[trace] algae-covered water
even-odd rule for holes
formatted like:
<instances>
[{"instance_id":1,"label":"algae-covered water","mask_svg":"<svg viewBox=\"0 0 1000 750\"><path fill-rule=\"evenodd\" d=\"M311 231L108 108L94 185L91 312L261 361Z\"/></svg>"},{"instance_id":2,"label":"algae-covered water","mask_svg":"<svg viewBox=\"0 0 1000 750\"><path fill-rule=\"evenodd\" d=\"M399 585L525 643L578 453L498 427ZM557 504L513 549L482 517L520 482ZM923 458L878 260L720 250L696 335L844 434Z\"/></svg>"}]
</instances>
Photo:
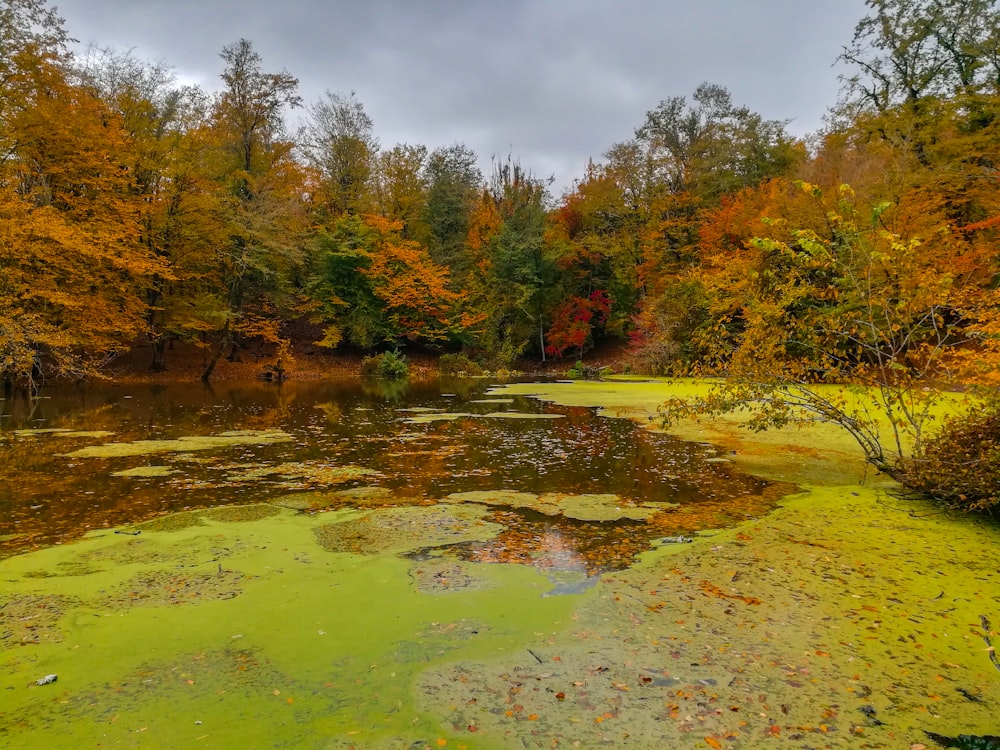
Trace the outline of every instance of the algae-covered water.
<instances>
[{"instance_id":1,"label":"algae-covered water","mask_svg":"<svg viewBox=\"0 0 1000 750\"><path fill-rule=\"evenodd\" d=\"M930 735L999 735L1000 674L990 657L1000 610L998 529L984 520L949 517L925 502L893 497L892 485L867 475L849 445L828 428L751 437L723 421L658 435L649 418L676 385L645 383L518 384L490 389L485 381L454 381L385 389L352 383L130 388L53 391L37 402L0 402L0 717L0 747L550 748L555 747L936 747Z\"/></svg>"}]
</instances>

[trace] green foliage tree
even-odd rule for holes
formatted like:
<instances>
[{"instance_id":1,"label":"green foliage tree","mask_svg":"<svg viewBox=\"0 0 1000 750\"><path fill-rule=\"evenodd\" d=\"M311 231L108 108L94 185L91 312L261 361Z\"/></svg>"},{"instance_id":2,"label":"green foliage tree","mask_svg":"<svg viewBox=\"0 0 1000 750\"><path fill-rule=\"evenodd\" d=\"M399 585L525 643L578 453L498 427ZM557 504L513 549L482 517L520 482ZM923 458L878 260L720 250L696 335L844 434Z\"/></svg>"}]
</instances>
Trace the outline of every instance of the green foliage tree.
<instances>
[{"instance_id":1,"label":"green foliage tree","mask_svg":"<svg viewBox=\"0 0 1000 750\"><path fill-rule=\"evenodd\" d=\"M472 266L472 260L467 243L470 227L470 219L483 188L483 177L478 167L476 153L460 143L451 146L435 149L428 157L424 167L424 179L427 189L424 211L424 221L428 231L427 247L431 257L435 262L449 269L452 289L456 291L464 288Z\"/></svg>"},{"instance_id":2,"label":"green foliage tree","mask_svg":"<svg viewBox=\"0 0 1000 750\"><path fill-rule=\"evenodd\" d=\"M554 272L553 258L546 252L544 240L546 222L545 185L509 159L504 163L496 163L490 187L484 194L478 210L482 215L479 219L488 230L477 246L476 272L469 279L470 303L482 316L477 342L489 356L505 367L535 342L538 350L544 358L547 298Z\"/></svg>"},{"instance_id":3,"label":"green foliage tree","mask_svg":"<svg viewBox=\"0 0 1000 750\"><path fill-rule=\"evenodd\" d=\"M344 213L362 213L370 210L371 181L380 145L374 134L374 124L354 92L346 95L327 91L322 99L309 108L310 119L300 136L302 148L309 163L319 172L320 179L318 199L328 214L336 218Z\"/></svg>"},{"instance_id":4,"label":"green foliage tree","mask_svg":"<svg viewBox=\"0 0 1000 750\"><path fill-rule=\"evenodd\" d=\"M249 41L243 39L225 47L220 55L226 64L221 77L226 86L214 106L214 132L222 157L217 164L216 180L221 190L229 240L218 250L216 262L218 277L224 296L214 349L201 378L208 381L220 357L229 348L231 360L236 358L246 336L254 335L284 346L279 334L280 320L275 308L281 306L289 278L302 261L302 234L306 224L304 176L293 156L294 144L284 138L284 108L300 106L296 79L285 71L270 73L261 70L262 59Z\"/></svg>"}]
</instances>

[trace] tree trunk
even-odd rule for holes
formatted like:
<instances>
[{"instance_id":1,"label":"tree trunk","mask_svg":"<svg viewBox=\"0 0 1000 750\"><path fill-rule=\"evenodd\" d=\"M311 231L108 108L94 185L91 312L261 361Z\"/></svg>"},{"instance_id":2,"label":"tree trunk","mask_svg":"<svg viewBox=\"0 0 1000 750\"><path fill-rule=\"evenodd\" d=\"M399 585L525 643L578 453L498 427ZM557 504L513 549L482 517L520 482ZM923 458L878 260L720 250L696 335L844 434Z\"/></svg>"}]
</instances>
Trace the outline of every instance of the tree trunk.
<instances>
[{"instance_id":1,"label":"tree trunk","mask_svg":"<svg viewBox=\"0 0 1000 750\"><path fill-rule=\"evenodd\" d=\"M206 366L201 377L201 381L207 384L218 362L227 348L233 343L230 334L230 321L227 320L218 346Z\"/></svg>"},{"instance_id":2,"label":"tree trunk","mask_svg":"<svg viewBox=\"0 0 1000 750\"><path fill-rule=\"evenodd\" d=\"M164 358L165 344L166 343L162 337L157 337L151 341L152 356L152 360L148 369L153 372L164 372L166 369Z\"/></svg>"}]
</instances>

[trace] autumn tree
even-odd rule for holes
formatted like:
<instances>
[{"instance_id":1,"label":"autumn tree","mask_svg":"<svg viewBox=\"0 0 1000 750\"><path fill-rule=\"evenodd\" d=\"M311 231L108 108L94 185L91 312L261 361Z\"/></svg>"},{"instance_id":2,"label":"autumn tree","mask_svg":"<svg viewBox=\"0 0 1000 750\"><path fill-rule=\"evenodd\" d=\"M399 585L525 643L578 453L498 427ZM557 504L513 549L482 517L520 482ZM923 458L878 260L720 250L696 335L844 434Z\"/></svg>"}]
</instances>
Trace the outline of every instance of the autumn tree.
<instances>
[{"instance_id":1,"label":"autumn tree","mask_svg":"<svg viewBox=\"0 0 1000 750\"><path fill-rule=\"evenodd\" d=\"M140 231L127 162L128 140L121 118L94 95L93 90L70 81L61 43L65 37L57 18L36 2L6 3L0 16L3 76L0 104L0 364L0 375L6 382L31 383L47 372L79 378L96 375L109 358L125 350L143 327L144 306L141 291L150 277L170 271L137 241Z\"/></svg>"},{"instance_id":2,"label":"autumn tree","mask_svg":"<svg viewBox=\"0 0 1000 750\"><path fill-rule=\"evenodd\" d=\"M447 270L433 263L422 245L403 236L404 222L370 214L365 216L343 215L332 227L317 237L316 270L308 285L309 296L314 302L313 318L325 326L321 346L334 347L345 341L365 349L373 349L387 344L396 346L410 342L444 342L459 323L454 317L459 296L447 288Z\"/></svg>"},{"instance_id":3,"label":"autumn tree","mask_svg":"<svg viewBox=\"0 0 1000 750\"><path fill-rule=\"evenodd\" d=\"M884 114L903 104L913 108L924 100L978 94L989 96L996 94L1000 75L1000 16L996 0L867 0L872 11L857 23L851 42L843 47L840 59L850 70L841 77L845 84L842 103L856 109L867 109Z\"/></svg>"},{"instance_id":4,"label":"autumn tree","mask_svg":"<svg viewBox=\"0 0 1000 750\"><path fill-rule=\"evenodd\" d=\"M731 270L719 284L735 303L730 321L739 325L717 338L728 377L704 399L667 404L667 415L747 411L751 428L760 429L816 418L840 425L859 443L869 464L894 477L904 479L907 457L920 454L940 388L954 382L968 383L982 377L970 363L970 349L980 360L999 361L1000 343L992 329L997 300L989 264L956 265L953 260L970 251L964 234L943 225L925 237L902 236L887 229L886 214L895 210L888 202L865 208L846 185L829 191L801 182L797 189L814 208L807 225L795 224L796 217L761 217L768 232L751 240L745 263L730 263Z\"/></svg>"},{"instance_id":5,"label":"autumn tree","mask_svg":"<svg viewBox=\"0 0 1000 750\"><path fill-rule=\"evenodd\" d=\"M219 162L216 180L223 192L229 239L217 252L217 271L224 295L217 325L216 347L201 378L209 379L219 358L228 349L234 360L246 336L258 336L283 348L286 344L279 334L280 320L274 305L281 305L289 278L302 259L302 233L305 226L304 177L293 155L294 144L285 137L283 114L286 108L300 106L297 79L284 70L273 74L261 69L262 60L249 41L243 39L224 48L220 56L226 65L221 75L225 88L215 101L213 134L224 158Z\"/></svg>"},{"instance_id":6,"label":"autumn tree","mask_svg":"<svg viewBox=\"0 0 1000 750\"><path fill-rule=\"evenodd\" d=\"M198 305L206 298L204 280L212 275L214 250L225 243L225 220L220 199L210 180L211 151L206 138L209 110L209 96L197 87L177 85L173 71L161 63L152 63L135 58L131 52L92 48L74 66L83 83L118 112L129 140L125 158L130 159L131 194L140 216L141 244L169 265L170 277L154 276L146 290L146 333L152 350L151 370L166 370L165 349L171 339L192 339L212 329L211 319L219 307Z\"/></svg>"},{"instance_id":7,"label":"autumn tree","mask_svg":"<svg viewBox=\"0 0 1000 750\"><path fill-rule=\"evenodd\" d=\"M485 191L470 221L469 245L475 266L468 283L471 309L480 314L481 322L476 333L476 343L502 366L508 366L530 346L544 357L547 303L554 271L553 259L546 251L544 240L546 221L545 184L508 158L507 162L496 162L489 188Z\"/></svg>"},{"instance_id":8,"label":"autumn tree","mask_svg":"<svg viewBox=\"0 0 1000 750\"><path fill-rule=\"evenodd\" d=\"M427 148L421 145L399 144L382 152L376 157L373 178L373 200L375 212L387 218L402 222L402 234L406 239L413 240L425 245L429 237L429 230L425 219L428 188L424 169L427 157Z\"/></svg>"}]
</instances>

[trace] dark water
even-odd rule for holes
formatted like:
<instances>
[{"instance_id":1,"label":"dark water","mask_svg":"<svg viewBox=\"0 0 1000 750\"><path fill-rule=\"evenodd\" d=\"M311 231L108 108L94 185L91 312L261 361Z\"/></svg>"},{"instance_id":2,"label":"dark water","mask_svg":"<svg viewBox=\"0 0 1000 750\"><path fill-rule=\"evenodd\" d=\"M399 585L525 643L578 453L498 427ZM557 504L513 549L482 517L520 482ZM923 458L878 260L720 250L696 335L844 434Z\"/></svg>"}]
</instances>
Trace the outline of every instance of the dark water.
<instances>
[{"instance_id":1,"label":"dark water","mask_svg":"<svg viewBox=\"0 0 1000 750\"><path fill-rule=\"evenodd\" d=\"M127 524L186 509L268 501L297 489L277 475L252 482L232 481L233 471L300 462L359 466L379 473L341 486L376 485L393 490L392 504L434 503L455 492L502 489L534 493L612 493L630 501L681 505L644 522L589 523L522 510L494 508L495 518L509 530L494 541L456 548L455 553L471 559L515 561L559 567L568 559L592 572L624 566L658 537L718 527L767 512L785 489L742 474L718 459L713 448L652 433L627 420L597 417L592 409L555 407L522 397L511 403L475 403L489 397L484 380L386 384L341 381L319 383L188 385L153 385L49 389L35 402L11 397L0 405L0 551L8 553L72 539L91 529ZM180 456L168 453L112 458L79 458L64 455L79 448L102 443L216 434L234 430L283 430L292 436L291 442L233 447ZM412 407L477 414L504 411L560 413L561 419L474 419L409 423ZM169 464L177 471L168 477L143 478L115 477L111 473L140 466ZM70 437L38 430L109 430L109 437Z\"/></svg>"}]
</instances>

